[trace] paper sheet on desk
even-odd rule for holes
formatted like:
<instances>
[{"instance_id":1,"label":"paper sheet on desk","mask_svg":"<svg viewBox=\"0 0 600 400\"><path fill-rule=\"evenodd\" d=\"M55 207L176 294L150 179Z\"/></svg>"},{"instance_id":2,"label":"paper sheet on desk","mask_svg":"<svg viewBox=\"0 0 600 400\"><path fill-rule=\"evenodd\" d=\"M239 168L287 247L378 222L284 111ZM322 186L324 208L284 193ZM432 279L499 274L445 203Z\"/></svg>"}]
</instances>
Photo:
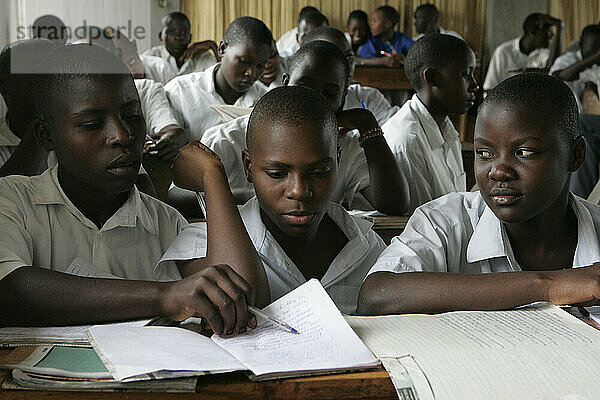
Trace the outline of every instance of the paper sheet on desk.
<instances>
[{"instance_id":1,"label":"paper sheet on desk","mask_svg":"<svg viewBox=\"0 0 600 400\"><path fill-rule=\"evenodd\" d=\"M361 338L378 357L398 357L409 354L413 356L431 384L432 391L438 399L468 399L547 398L552 399L575 394L593 399L597 397L600 390L600 332L549 303L536 306L517 310L489 312L457 312L434 315L411 315L376 317L346 317L349 323Z\"/></svg>"},{"instance_id":2,"label":"paper sheet on desk","mask_svg":"<svg viewBox=\"0 0 600 400\"><path fill-rule=\"evenodd\" d=\"M378 365L378 361L352 330L318 281L313 279L272 303L264 309L266 313L285 322L298 330L299 334L291 333L266 321L260 321L257 328L232 338L223 338L214 335L212 340L233 355L257 376L268 374L317 370L334 370L340 368L347 368Z\"/></svg>"}]
</instances>

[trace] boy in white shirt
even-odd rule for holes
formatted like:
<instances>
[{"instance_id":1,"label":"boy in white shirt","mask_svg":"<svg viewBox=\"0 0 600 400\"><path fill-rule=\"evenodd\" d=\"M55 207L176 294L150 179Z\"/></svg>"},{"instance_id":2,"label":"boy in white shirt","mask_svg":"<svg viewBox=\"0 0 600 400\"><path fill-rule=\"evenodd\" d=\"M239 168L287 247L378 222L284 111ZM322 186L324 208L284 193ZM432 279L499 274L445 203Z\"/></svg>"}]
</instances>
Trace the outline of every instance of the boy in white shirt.
<instances>
[{"instance_id":1,"label":"boy in white shirt","mask_svg":"<svg viewBox=\"0 0 600 400\"><path fill-rule=\"evenodd\" d=\"M306 7L302 8L299 14L297 26L283 35L276 43L277 50L281 57L289 57L293 56L300 46L304 35L312 29L322 26L329 26L328 20L319 10L310 6Z\"/></svg>"},{"instance_id":2,"label":"boy in white shirt","mask_svg":"<svg viewBox=\"0 0 600 400\"><path fill-rule=\"evenodd\" d=\"M342 207L330 201L337 176L338 130L336 118L326 100L316 92L306 87L293 86L276 88L267 93L253 109L248 125L247 148L244 152L244 164L248 178L255 187L256 195L240 209L241 216L262 261L268 282L262 285L270 290L266 295L273 301L311 278L319 279L338 307L345 313L355 312L358 289L366 273L383 247L383 241L370 229L371 224L359 218L350 216ZM190 225L180 234L163 257L157 273L162 273L168 266L162 263L172 260L178 261L183 271L194 272L196 263L202 263L207 243L213 240L204 223ZM255 280L254 276L238 271L248 281ZM207 202L207 211L210 215L212 205ZM189 171L199 171L200 167L190 167ZM189 185L189 189L200 190Z\"/></svg>"},{"instance_id":3,"label":"boy in white shirt","mask_svg":"<svg viewBox=\"0 0 600 400\"><path fill-rule=\"evenodd\" d=\"M290 61L290 76L285 78L284 84L303 86L307 86L316 90L326 97L332 111L336 112L339 125L343 127L339 138L338 175L331 199L335 203L356 207L357 199L360 194L367 199L369 208L375 207L384 213L395 214L405 212L408 202L406 194L407 183L397 168L392 154L383 137L373 137L369 140L362 139L370 130L372 134L378 132L378 124L371 112L361 108L345 110L345 89L349 80L349 66L343 53L334 44L324 41L314 41L304 45ZM229 182L240 203L253 195L253 188L246 175L243 167L242 152L245 148L248 117L243 117L208 131L202 142L214 150L222 159L228 175Z\"/></svg>"},{"instance_id":4,"label":"boy in white shirt","mask_svg":"<svg viewBox=\"0 0 600 400\"><path fill-rule=\"evenodd\" d=\"M521 74L504 81L491 91L481 106L475 129L475 171L479 192L450 194L418 208L402 234L394 239L378 260L360 290L359 311L368 314L411 313L432 313L456 310L494 310L511 308L537 301L547 301L560 305L594 305L600 297L600 265L578 269L600 261L600 208L571 194L569 190L570 174L580 166L585 156L585 143L582 137L576 102L569 88L558 79L542 74Z\"/></svg>"},{"instance_id":5,"label":"boy in white shirt","mask_svg":"<svg viewBox=\"0 0 600 400\"><path fill-rule=\"evenodd\" d=\"M47 151L55 151L59 165L35 177L13 176L0 178L0 325L35 326L81 324L154 317L160 315L179 321L191 316L207 316L216 332L242 331L249 322L246 304L252 301L251 289L247 282L226 265L206 266L196 274L174 282L155 282L181 278L175 266L165 274L156 276L153 269L164 251L186 223L176 210L138 191L134 186L140 166L145 135L145 123L132 77L125 65L111 53L99 47L81 44L63 47L43 61L43 74L36 75L32 84L35 103L34 132ZM222 258L224 251L213 247L211 260L252 267L257 259L249 239L241 241ZM221 213L222 230L237 225L235 233L217 232L217 243L225 242L232 236L243 239L232 206ZM90 264L93 268L123 279L108 279L75 276L66 273L75 265ZM217 187L198 173L197 179L207 187L206 192L223 192L221 181Z\"/></svg>"},{"instance_id":6,"label":"boy in white shirt","mask_svg":"<svg viewBox=\"0 0 600 400\"><path fill-rule=\"evenodd\" d=\"M518 73L527 72L547 72L554 61L560 55L561 47L562 21L545 14L533 13L526 18L523 24L523 36L503 43L496 48L492 55L483 85L485 93L490 90L503 80ZM548 48L550 39L555 36L550 49ZM551 32L554 25L556 33Z\"/></svg>"},{"instance_id":7,"label":"boy in white shirt","mask_svg":"<svg viewBox=\"0 0 600 400\"><path fill-rule=\"evenodd\" d=\"M224 122L222 117L218 112L211 108L211 104L226 104L241 107L252 107L261 96L266 92L266 88L257 80L263 73L271 52L272 36L270 31L262 21L251 17L239 17L229 25L219 46L219 53L222 57L221 62L204 71L177 77L164 86L176 116L183 125L189 140L200 140L204 132L209 128Z\"/></svg>"},{"instance_id":8,"label":"boy in white shirt","mask_svg":"<svg viewBox=\"0 0 600 400\"><path fill-rule=\"evenodd\" d=\"M159 35L159 39L164 43L148 50L141 55L146 56L152 56L161 58L169 63L172 70L178 76L196 72L204 71L218 61L218 56L215 42L209 40L195 43L190 46L192 36L190 31L191 27L190 21L186 15L180 12L173 12L162 18L162 29Z\"/></svg>"},{"instance_id":9,"label":"boy in white shirt","mask_svg":"<svg viewBox=\"0 0 600 400\"><path fill-rule=\"evenodd\" d=\"M447 115L452 114L461 114L473 105L478 86L473 75L475 68L475 55L464 41L452 36L432 32L418 40L410 49L405 62L406 74L417 93L391 118L383 126L384 135L395 157L399 167L406 175L410 190L410 212L420 205L447 193L466 190L466 175L463 168L461 148L458 133Z\"/></svg>"}]
</instances>

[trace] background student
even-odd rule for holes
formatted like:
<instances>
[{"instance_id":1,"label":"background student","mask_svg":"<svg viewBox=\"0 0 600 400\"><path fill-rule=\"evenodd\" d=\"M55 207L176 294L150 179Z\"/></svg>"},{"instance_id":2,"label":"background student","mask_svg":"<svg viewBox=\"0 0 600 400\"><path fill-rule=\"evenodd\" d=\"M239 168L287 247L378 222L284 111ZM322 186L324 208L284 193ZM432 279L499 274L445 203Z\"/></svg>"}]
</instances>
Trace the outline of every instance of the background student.
<instances>
[{"instance_id":1,"label":"background student","mask_svg":"<svg viewBox=\"0 0 600 400\"><path fill-rule=\"evenodd\" d=\"M216 43L210 40L194 43L190 45L192 37L191 32L191 25L187 16L180 12L171 12L162 19L162 29L158 36L162 44L154 47L143 53L143 56L153 56L161 58L169 63L175 75L178 76L206 70L220 60L220 56L218 53ZM151 62L144 65L151 69Z\"/></svg>"},{"instance_id":2,"label":"background student","mask_svg":"<svg viewBox=\"0 0 600 400\"><path fill-rule=\"evenodd\" d=\"M272 35L264 23L256 18L248 17L241 17L236 19L229 25L219 46L219 53L222 58L220 63L214 65L203 72L198 72L178 77L170 81L165 87L168 97L176 116L183 124L188 140L201 139L203 134L206 129L224 122L223 117L210 105L232 105L240 107L252 107L266 91L264 85L257 81L263 72L271 54Z\"/></svg>"},{"instance_id":3,"label":"background student","mask_svg":"<svg viewBox=\"0 0 600 400\"><path fill-rule=\"evenodd\" d=\"M276 44L278 52L282 57L290 57L299 49L301 42L303 36L310 30L320 26L328 26L329 24L328 20L317 8L310 6L306 6L301 9L298 18L297 26L291 30L283 34Z\"/></svg>"},{"instance_id":4,"label":"background student","mask_svg":"<svg viewBox=\"0 0 600 400\"><path fill-rule=\"evenodd\" d=\"M561 52L562 21L545 14L532 13L523 21L523 36L503 43L493 51L483 85L483 90L487 92L503 80L509 77L522 72L547 72ZM551 47L549 48L549 41L554 37ZM553 26L557 32L552 32Z\"/></svg>"},{"instance_id":5,"label":"background student","mask_svg":"<svg viewBox=\"0 0 600 400\"><path fill-rule=\"evenodd\" d=\"M265 70L258 80L269 90L278 87L282 86L282 82L283 76L287 71L287 59L280 56L277 49L274 40L271 47L271 54L269 59L265 66Z\"/></svg>"},{"instance_id":6,"label":"background student","mask_svg":"<svg viewBox=\"0 0 600 400\"><path fill-rule=\"evenodd\" d=\"M372 13L370 23L371 33L361 48L357 60L362 65L384 65L390 67L401 65L413 42L409 36L401 32L394 30L395 26L399 23L400 17L399 13L391 6L381 6Z\"/></svg>"},{"instance_id":7,"label":"background student","mask_svg":"<svg viewBox=\"0 0 600 400\"><path fill-rule=\"evenodd\" d=\"M463 39L458 33L453 31L444 29L438 24L439 16L439 12L436 6L432 4L422 4L415 9L414 18L414 24L417 35L412 39L415 41L419 39L426 34L431 33L439 33L454 36L460 39Z\"/></svg>"},{"instance_id":8,"label":"background student","mask_svg":"<svg viewBox=\"0 0 600 400\"><path fill-rule=\"evenodd\" d=\"M209 266L185 279L174 282L155 282L181 278L175 267L159 277L153 269L160 257L186 222L176 210L137 191L134 185L140 165L145 135L145 124L138 95L131 75L123 63L109 52L97 46L72 45L62 48L44 61L44 75L36 75L33 83L35 104L34 131L47 150L56 152L58 165L36 177L12 176L0 179L0 325L36 326L93 323L150 317L160 315L179 321L191 316L205 316L217 333L240 331L250 322L245 306L253 301L250 285L227 265ZM74 263L91 264L94 268L123 279L84 278L65 273ZM231 257L237 252L241 265L252 265L255 254L248 240L245 248L241 245L227 251ZM223 229L235 225L235 220L222 218ZM243 234L236 231L239 245Z\"/></svg>"},{"instance_id":9,"label":"background student","mask_svg":"<svg viewBox=\"0 0 600 400\"><path fill-rule=\"evenodd\" d=\"M447 193L466 190L466 176L463 166L460 140L457 132L448 116L450 114L461 114L474 104L475 94L479 88L473 74L476 66L474 53L463 40L447 35L433 33L424 36L415 43L409 52L405 64L405 70L408 78L417 92L401 109L382 126L385 138L398 164L398 168L406 174L409 187L410 205L411 213L418 206Z\"/></svg>"},{"instance_id":10,"label":"background student","mask_svg":"<svg viewBox=\"0 0 600 400\"><path fill-rule=\"evenodd\" d=\"M375 264L361 290L358 311L369 314L410 313L432 313L456 310L493 310L510 308L538 301L547 301L560 305L594 305L600 297L599 275L600 265L582 268L600 261L600 243L598 235L600 224L600 208L571 194L569 190L570 174L580 166L585 155L585 143L581 136L577 106L573 94L562 81L544 74L521 74L504 81L491 91L482 104L475 130L475 170L478 192L448 194L417 209L403 233L394 239Z\"/></svg>"},{"instance_id":11,"label":"background student","mask_svg":"<svg viewBox=\"0 0 600 400\"><path fill-rule=\"evenodd\" d=\"M371 224L357 217L352 217L340 206L330 201L337 177L339 132L336 117L328 103L321 95L309 88L296 86L275 88L262 97L253 109L248 125L247 148L244 152L244 165L248 179L254 185L256 196L239 209L243 221L263 263L269 290L266 294L273 301L311 278L319 279L334 301L343 312L351 313L355 312L358 289L367 271L383 247L383 241L370 229ZM212 240L210 229L201 223L191 225L180 234L161 261L176 260L182 265L184 273L196 272L198 264L203 265L207 243ZM200 171L202 166L189 164L188 171ZM249 282L257 278L236 270ZM206 204L209 215L212 205ZM169 268L161 263L158 268ZM195 191L201 188L187 186Z\"/></svg>"},{"instance_id":12,"label":"background student","mask_svg":"<svg viewBox=\"0 0 600 400\"><path fill-rule=\"evenodd\" d=\"M347 22L345 35L352 48L353 54L358 55L360 47L365 43L369 34L371 33L367 14L361 10L354 10L349 14Z\"/></svg>"}]
</instances>

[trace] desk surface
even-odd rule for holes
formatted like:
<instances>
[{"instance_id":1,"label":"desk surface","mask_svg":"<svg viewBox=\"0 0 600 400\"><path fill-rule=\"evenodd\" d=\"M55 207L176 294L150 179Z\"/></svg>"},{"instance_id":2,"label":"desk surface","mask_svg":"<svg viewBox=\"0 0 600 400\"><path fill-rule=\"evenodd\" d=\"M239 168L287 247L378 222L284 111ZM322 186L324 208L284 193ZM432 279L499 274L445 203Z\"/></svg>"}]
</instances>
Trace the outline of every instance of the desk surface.
<instances>
[{"instance_id":1,"label":"desk surface","mask_svg":"<svg viewBox=\"0 0 600 400\"><path fill-rule=\"evenodd\" d=\"M200 398L204 400L219 399L242 399L247 400L268 398L275 399L397 399L396 393L388 374L383 370L299 378L293 378L260 382L252 382L243 373L234 373L199 377L195 393L156 393L134 392L44 391L12 390L0 391L0 399L5 400L26 400L39 399L42 395L45 400L57 399L83 399L88 400L113 398L130 400L143 399L167 399L167 400ZM8 371L0 371L0 385L8 375ZM0 359L9 353L10 349L0 349Z\"/></svg>"},{"instance_id":2,"label":"desk surface","mask_svg":"<svg viewBox=\"0 0 600 400\"><path fill-rule=\"evenodd\" d=\"M398 67L394 68L377 66L356 66L353 79L364 86L374 87L381 90L392 89L411 90L412 86L409 82L403 67Z\"/></svg>"}]
</instances>

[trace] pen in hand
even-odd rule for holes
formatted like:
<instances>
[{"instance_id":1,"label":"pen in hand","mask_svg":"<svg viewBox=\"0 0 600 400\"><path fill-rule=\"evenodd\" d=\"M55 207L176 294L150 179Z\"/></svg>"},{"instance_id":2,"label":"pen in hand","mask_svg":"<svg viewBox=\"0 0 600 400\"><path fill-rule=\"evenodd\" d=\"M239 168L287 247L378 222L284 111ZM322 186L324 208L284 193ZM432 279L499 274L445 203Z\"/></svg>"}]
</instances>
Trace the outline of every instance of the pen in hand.
<instances>
[{"instance_id":1,"label":"pen in hand","mask_svg":"<svg viewBox=\"0 0 600 400\"><path fill-rule=\"evenodd\" d=\"M263 312L255 307L251 306L248 306L248 310L253 313L283 328L289 332L296 334L300 333L295 329L289 325Z\"/></svg>"}]
</instances>

